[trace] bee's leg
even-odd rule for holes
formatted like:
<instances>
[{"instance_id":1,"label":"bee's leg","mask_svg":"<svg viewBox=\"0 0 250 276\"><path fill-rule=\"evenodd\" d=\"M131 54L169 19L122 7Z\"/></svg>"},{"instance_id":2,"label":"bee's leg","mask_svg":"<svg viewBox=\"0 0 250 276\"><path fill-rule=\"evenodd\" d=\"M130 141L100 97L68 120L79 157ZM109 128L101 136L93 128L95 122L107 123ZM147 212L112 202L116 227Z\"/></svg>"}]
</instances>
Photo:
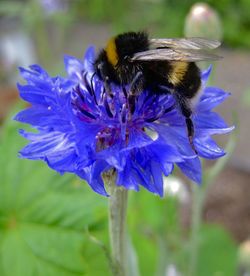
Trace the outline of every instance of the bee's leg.
<instances>
[{"instance_id":1,"label":"bee's leg","mask_svg":"<svg viewBox=\"0 0 250 276\"><path fill-rule=\"evenodd\" d=\"M136 98L141 91L143 87L143 83L144 79L143 73L142 71L138 71L132 81L130 85L130 91L128 99L129 104L131 113L133 113L135 109L135 102Z\"/></svg>"},{"instance_id":2,"label":"bee's leg","mask_svg":"<svg viewBox=\"0 0 250 276\"><path fill-rule=\"evenodd\" d=\"M195 148L193 140L194 134L194 127L192 119L191 120L192 111L190 107L187 99L180 93L176 92L174 95L176 99L176 100L179 105L181 112L185 118L186 125L189 142L192 148L197 155L197 152Z\"/></svg>"},{"instance_id":3,"label":"bee's leg","mask_svg":"<svg viewBox=\"0 0 250 276\"><path fill-rule=\"evenodd\" d=\"M194 126L191 118L190 117L186 117L186 124L188 133L188 137L189 141L190 144L195 153L197 154L197 151L195 147L193 142L194 132Z\"/></svg>"},{"instance_id":4,"label":"bee's leg","mask_svg":"<svg viewBox=\"0 0 250 276\"><path fill-rule=\"evenodd\" d=\"M138 71L132 81L130 85L130 90L132 95L138 95L142 88L144 77L143 78L143 73L142 71Z\"/></svg>"},{"instance_id":5,"label":"bee's leg","mask_svg":"<svg viewBox=\"0 0 250 276\"><path fill-rule=\"evenodd\" d=\"M104 83L104 87L107 94L112 98L113 98L113 95L109 82L110 81L108 76L105 71L104 66L103 62L102 64L101 62L98 66L98 68L101 78L102 79Z\"/></svg>"}]
</instances>

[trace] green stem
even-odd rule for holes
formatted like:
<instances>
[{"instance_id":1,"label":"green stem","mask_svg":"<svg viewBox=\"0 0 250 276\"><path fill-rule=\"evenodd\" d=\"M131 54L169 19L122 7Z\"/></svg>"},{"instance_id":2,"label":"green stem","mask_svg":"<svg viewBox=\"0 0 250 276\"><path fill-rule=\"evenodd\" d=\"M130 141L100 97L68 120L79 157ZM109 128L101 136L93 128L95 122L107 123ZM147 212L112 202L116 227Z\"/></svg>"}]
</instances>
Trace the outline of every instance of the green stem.
<instances>
[{"instance_id":1,"label":"green stem","mask_svg":"<svg viewBox=\"0 0 250 276\"><path fill-rule=\"evenodd\" d=\"M216 162L214 166L205 173L203 182L201 188L192 183L193 196L192 201L192 211L191 226L190 241L191 249L190 253L189 272L189 276L197 276L197 270L196 272L197 267L199 251L199 239L200 229L202 221L202 212L206 195L208 190L213 184L216 178L224 168L226 164L230 158L235 148L237 135L237 131L234 131L230 136L230 138L226 146L227 155Z\"/></svg>"},{"instance_id":2,"label":"green stem","mask_svg":"<svg viewBox=\"0 0 250 276\"><path fill-rule=\"evenodd\" d=\"M110 177L109 186L109 191L110 195L109 202L109 230L112 260L113 260L112 271L114 276L126 276L126 267L127 263L126 256L126 218L127 200L128 194L127 190L122 187L119 187L115 184L114 177Z\"/></svg>"},{"instance_id":3,"label":"green stem","mask_svg":"<svg viewBox=\"0 0 250 276\"><path fill-rule=\"evenodd\" d=\"M195 276L196 274L197 262L198 258L199 246L199 235L201 223L202 216L203 202L203 193L201 187L198 187L194 185L192 185L192 192L193 196L192 201L192 208L191 227L190 240L191 248L190 255L189 272L188 276Z\"/></svg>"}]
</instances>

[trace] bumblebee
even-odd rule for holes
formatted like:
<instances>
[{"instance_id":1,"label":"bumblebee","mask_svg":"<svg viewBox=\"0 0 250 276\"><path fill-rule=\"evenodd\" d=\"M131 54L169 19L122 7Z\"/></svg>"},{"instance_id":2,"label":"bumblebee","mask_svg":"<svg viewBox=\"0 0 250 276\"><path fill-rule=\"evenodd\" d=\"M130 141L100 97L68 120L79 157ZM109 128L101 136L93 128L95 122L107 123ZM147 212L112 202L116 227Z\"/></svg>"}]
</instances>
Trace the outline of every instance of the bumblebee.
<instances>
[{"instance_id":1,"label":"bumblebee","mask_svg":"<svg viewBox=\"0 0 250 276\"><path fill-rule=\"evenodd\" d=\"M104 81L105 88L112 97L110 86L111 82L124 86L130 84L129 99L129 103L132 113L134 110L135 100L137 95L146 88L154 94L162 94L171 93L174 97L178 106L186 121L187 133L190 144L196 153L193 142L194 130L194 126L191 118L193 101L196 97L201 87L201 73L199 68L195 62L209 60L216 60L220 57L208 51L217 48L220 44L220 42L203 38L174 38L150 39L147 33L143 32L128 32L115 36L109 40L105 48L101 50L94 63L95 70L99 77Z\"/></svg>"}]
</instances>

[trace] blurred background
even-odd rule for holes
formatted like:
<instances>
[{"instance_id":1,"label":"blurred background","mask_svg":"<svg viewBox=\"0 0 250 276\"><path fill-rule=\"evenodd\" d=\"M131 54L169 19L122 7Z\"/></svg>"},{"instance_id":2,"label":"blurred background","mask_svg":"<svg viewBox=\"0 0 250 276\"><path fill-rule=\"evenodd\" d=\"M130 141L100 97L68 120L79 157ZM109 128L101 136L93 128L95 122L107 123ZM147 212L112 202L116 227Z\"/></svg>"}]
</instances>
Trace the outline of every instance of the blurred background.
<instances>
[{"instance_id":1,"label":"blurred background","mask_svg":"<svg viewBox=\"0 0 250 276\"><path fill-rule=\"evenodd\" d=\"M232 93L231 97L217 109L230 125L236 124L236 130L231 138L227 136L217 140L219 144L228 148L229 153L226 159L220 163L208 162L204 163L205 170L204 189L196 190L184 179L180 179L176 170L175 177L166 181L166 198L160 199L143 190L139 193L131 192L128 213L129 230L132 242L131 257L139 267L130 275L165 275L170 276L185 275L198 276L213 275L250 275L250 148L249 144L250 130L249 124L250 108L250 0L212 0L201 3L189 0L27 0L0 0L0 182L0 276L110 275L107 224L107 200L93 193L87 185L75 177L68 175L62 177L50 171L43 163L17 159L18 151L26 143L18 134L17 130L23 126L12 121L13 114L25 106L18 97L16 82L20 81L17 67L39 63L52 75L64 75L63 62L63 54L82 58L88 45L95 45L97 50L104 46L109 37L121 32L133 30L147 30L151 37L167 37L200 36L222 40L222 48L217 52L225 58L215 64L210 84Z\"/></svg>"}]
</instances>

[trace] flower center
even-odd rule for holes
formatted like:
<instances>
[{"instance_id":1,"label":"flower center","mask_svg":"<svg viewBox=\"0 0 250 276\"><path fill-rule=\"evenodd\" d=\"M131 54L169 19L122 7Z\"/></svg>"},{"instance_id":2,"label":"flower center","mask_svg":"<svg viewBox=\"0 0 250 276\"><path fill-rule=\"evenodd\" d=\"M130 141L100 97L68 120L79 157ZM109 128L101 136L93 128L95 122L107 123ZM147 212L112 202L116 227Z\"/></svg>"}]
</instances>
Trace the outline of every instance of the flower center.
<instances>
[{"instance_id":1,"label":"flower center","mask_svg":"<svg viewBox=\"0 0 250 276\"><path fill-rule=\"evenodd\" d=\"M141 131L155 140L158 136L155 132L153 137L146 131L147 125L155 122L165 114L172 111L175 106L173 102L169 103L169 99L167 95L153 95L145 91L137 95L132 95L130 91L130 87L126 87L116 86L112 84L108 87L94 75L90 77L85 73L82 77L82 83L76 86L73 92L73 98L72 102L74 113L83 124L86 124L87 128L92 124L94 131L96 128L95 143L96 152L99 152L113 146L118 145L125 148L129 143L129 139L133 139L134 132L137 136Z\"/></svg>"},{"instance_id":2,"label":"flower center","mask_svg":"<svg viewBox=\"0 0 250 276\"><path fill-rule=\"evenodd\" d=\"M98 152L103 150L111 146L115 143L117 135L117 130L114 128L104 128L104 129L98 132L96 136L96 151Z\"/></svg>"}]
</instances>

